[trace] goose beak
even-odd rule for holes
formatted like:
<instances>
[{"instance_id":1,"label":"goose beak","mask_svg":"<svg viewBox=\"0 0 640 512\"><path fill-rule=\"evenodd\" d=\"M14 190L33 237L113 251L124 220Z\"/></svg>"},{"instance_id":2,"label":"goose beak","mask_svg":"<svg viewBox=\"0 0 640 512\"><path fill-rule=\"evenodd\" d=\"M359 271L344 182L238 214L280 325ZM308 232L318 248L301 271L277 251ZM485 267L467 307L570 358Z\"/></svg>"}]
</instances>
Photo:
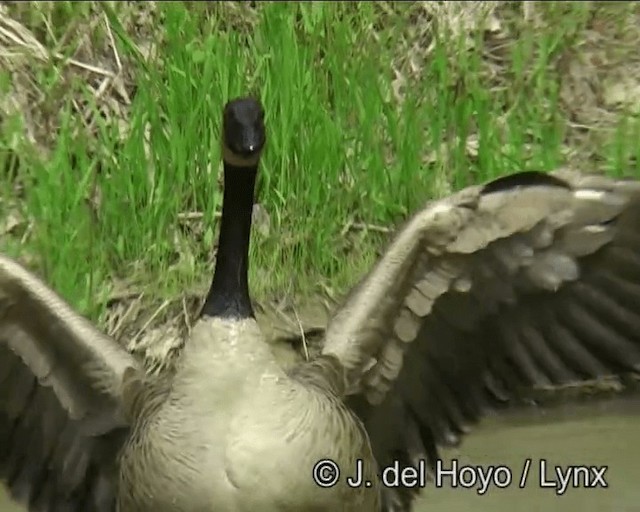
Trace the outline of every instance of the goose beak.
<instances>
[{"instance_id":1,"label":"goose beak","mask_svg":"<svg viewBox=\"0 0 640 512\"><path fill-rule=\"evenodd\" d=\"M258 142L249 142L243 144L241 148L239 148L238 153L244 157L250 157L254 156L259 152L261 147Z\"/></svg>"}]
</instances>

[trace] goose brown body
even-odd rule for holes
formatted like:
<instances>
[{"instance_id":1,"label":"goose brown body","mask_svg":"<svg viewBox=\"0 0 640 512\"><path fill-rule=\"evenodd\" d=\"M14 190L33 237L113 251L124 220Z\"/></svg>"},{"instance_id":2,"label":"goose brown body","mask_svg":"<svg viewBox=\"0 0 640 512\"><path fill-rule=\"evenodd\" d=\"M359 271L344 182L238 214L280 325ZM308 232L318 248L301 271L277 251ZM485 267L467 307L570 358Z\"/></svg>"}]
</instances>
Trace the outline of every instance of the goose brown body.
<instances>
[{"instance_id":1,"label":"goose brown body","mask_svg":"<svg viewBox=\"0 0 640 512\"><path fill-rule=\"evenodd\" d=\"M15 498L33 511L112 512L217 511L410 512L417 489L381 487L377 474L392 461L404 469L423 459L434 464L440 446L455 446L496 400L505 401L524 387L558 384L640 370L640 182L560 170L550 173L517 173L428 203L401 227L378 262L352 290L327 324L321 355L287 369L279 364L261 334L250 302L247 273L253 193L260 154L266 140L261 106L253 99L237 99L225 106L223 123L224 199L214 277L201 314L173 367L158 377L146 374L131 354L71 309L57 294L15 261L0 255L0 476ZM336 485L321 487L313 480L313 469L320 460L332 460L342 472ZM360 462L366 484L352 488L346 483Z\"/></svg>"},{"instance_id":2,"label":"goose brown body","mask_svg":"<svg viewBox=\"0 0 640 512\"><path fill-rule=\"evenodd\" d=\"M360 421L333 392L343 384L331 380L331 372L312 382L305 380L305 367L297 368L294 375L287 374L275 359L253 319L224 321L214 318L201 320L194 328L191 342L184 349L167 399L135 426L133 435L125 447L121 464L120 511L139 511L168 510L165 505L171 502L171 510L188 512L221 510L239 512L268 511L337 511L354 512L379 510L379 494L374 460L365 430ZM355 460L364 461L364 476L374 484L371 488L350 489L342 483L328 490L313 483L312 470L316 462L330 458L347 475L355 475ZM226 375L217 380L213 375Z\"/></svg>"}]
</instances>

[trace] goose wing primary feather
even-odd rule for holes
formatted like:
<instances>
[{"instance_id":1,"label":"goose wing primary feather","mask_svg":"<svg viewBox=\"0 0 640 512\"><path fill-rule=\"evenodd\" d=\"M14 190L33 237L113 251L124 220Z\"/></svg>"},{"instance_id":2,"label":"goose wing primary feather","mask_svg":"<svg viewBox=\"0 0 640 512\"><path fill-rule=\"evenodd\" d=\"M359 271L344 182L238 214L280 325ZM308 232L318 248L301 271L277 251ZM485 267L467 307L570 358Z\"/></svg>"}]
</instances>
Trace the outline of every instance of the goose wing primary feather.
<instances>
[{"instance_id":1,"label":"goose wing primary feather","mask_svg":"<svg viewBox=\"0 0 640 512\"><path fill-rule=\"evenodd\" d=\"M555 384L640 369L640 182L580 174L564 169L547 174L530 172L511 175L482 186L471 187L442 200L431 203L412 217L397 235L372 271L353 289L327 326L323 353L336 355L345 369L350 390L349 403L365 423L378 464L385 466L396 460L404 467L423 458L433 464L439 446L454 445L483 414L490 398L514 391L519 386ZM416 490L401 488L384 490L387 511L409 510Z\"/></svg>"},{"instance_id":2,"label":"goose wing primary feather","mask_svg":"<svg viewBox=\"0 0 640 512\"><path fill-rule=\"evenodd\" d=\"M127 368L137 368L136 363L130 354L76 313L41 281L16 262L0 255L0 476L15 498L30 510L47 511L114 511L115 456L126 431L126 423L120 414L120 398L122 379Z\"/></svg>"}]
</instances>

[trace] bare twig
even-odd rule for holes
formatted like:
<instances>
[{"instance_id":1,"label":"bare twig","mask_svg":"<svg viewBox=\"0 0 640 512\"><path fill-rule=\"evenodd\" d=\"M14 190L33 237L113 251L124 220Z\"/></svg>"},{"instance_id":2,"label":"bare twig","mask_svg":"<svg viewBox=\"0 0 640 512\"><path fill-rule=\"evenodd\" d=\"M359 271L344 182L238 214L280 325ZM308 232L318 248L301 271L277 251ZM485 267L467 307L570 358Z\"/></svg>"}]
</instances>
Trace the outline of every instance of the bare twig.
<instances>
[{"instance_id":1,"label":"bare twig","mask_svg":"<svg viewBox=\"0 0 640 512\"><path fill-rule=\"evenodd\" d=\"M113 329L112 336L117 337L123 327L125 323L133 313L135 307L139 305L145 293L141 293L137 295L136 300L132 301L129 306L125 312L118 320L116 324Z\"/></svg>"},{"instance_id":2,"label":"bare twig","mask_svg":"<svg viewBox=\"0 0 640 512\"><path fill-rule=\"evenodd\" d=\"M372 231L382 233L392 233L394 229L383 226L371 224L361 223L357 223L353 222L350 226L350 230Z\"/></svg>"},{"instance_id":3,"label":"bare twig","mask_svg":"<svg viewBox=\"0 0 640 512\"><path fill-rule=\"evenodd\" d=\"M190 336L192 327L189 316L186 303L186 298L183 294L182 301L182 310L184 322L187 329L188 336L189 334Z\"/></svg>"},{"instance_id":4,"label":"bare twig","mask_svg":"<svg viewBox=\"0 0 640 512\"><path fill-rule=\"evenodd\" d=\"M305 332L297 312L296 308L294 306L293 310L299 330L299 331L301 335L302 343L306 362L307 361L309 361L309 355Z\"/></svg>"},{"instance_id":5,"label":"bare twig","mask_svg":"<svg viewBox=\"0 0 640 512\"><path fill-rule=\"evenodd\" d=\"M120 74L123 68L115 42L108 18L106 14L107 13L103 13L104 20L107 33L117 66L118 70L118 74Z\"/></svg>"},{"instance_id":6,"label":"bare twig","mask_svg":"<svg viewBox=\"0 0 640 512\"><path fill-rule=\"evenodd\" d=\"M129 343L132 347L136 343L141 334L144 333L151 324L160 313L170 304L170 300L165 300L156 310L151 316L145 323L132 338Z\"/></svg>"}]
</instances>

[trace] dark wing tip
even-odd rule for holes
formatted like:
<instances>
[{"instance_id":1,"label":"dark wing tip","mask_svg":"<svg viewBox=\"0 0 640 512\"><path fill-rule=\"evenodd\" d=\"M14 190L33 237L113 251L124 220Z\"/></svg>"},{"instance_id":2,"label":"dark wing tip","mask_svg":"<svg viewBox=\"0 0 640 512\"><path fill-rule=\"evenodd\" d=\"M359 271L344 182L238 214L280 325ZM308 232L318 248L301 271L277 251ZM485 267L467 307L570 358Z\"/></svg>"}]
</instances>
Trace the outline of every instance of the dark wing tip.
<instances>
[{"instance_id":1,"label":"dark wing tip","mask_svg":"<svg viewBox=\"0 0 640 512\"><path fill-rule=\"evenodd\" d=\"M519 187L538 186L545 186L562 187L570 190L571 186L567 182L550 174L538 171L523 171L495 179L483 186L481 193L487 194L504 191Z\"/></svg>"}]
</instances>

